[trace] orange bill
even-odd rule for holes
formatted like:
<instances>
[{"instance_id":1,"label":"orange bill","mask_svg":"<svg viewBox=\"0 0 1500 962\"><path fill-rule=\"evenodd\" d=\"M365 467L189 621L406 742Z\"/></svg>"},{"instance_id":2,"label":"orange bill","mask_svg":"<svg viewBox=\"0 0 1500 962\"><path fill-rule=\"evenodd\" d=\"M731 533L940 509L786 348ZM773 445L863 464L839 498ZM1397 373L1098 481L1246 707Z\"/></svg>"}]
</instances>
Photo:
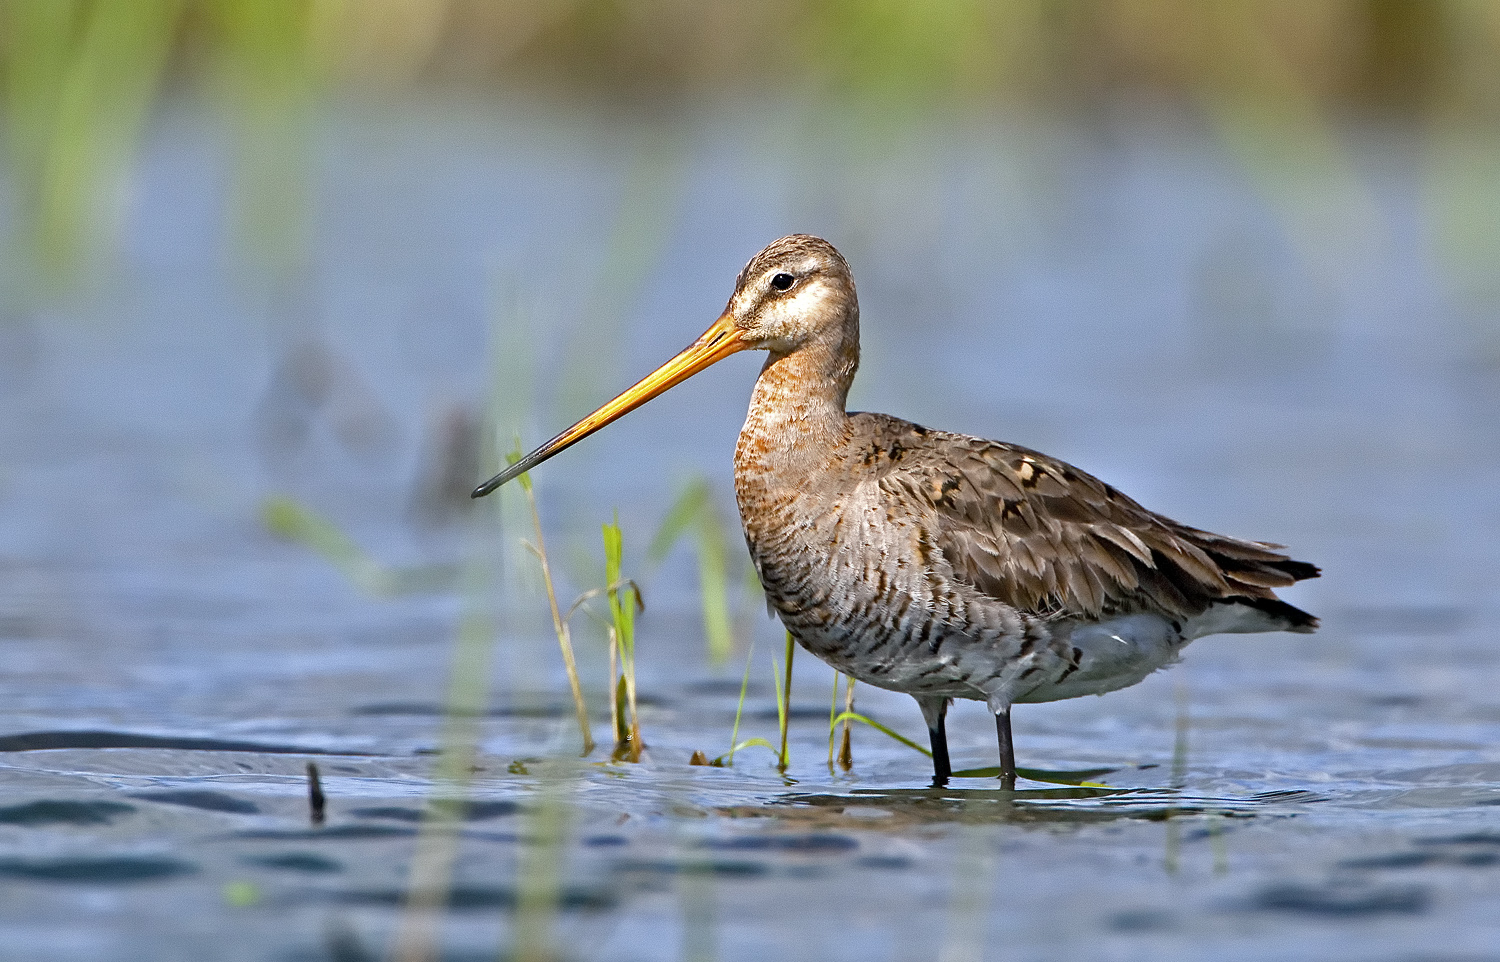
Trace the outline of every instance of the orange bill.
<instances>
[{"instance_id":1,"label":"orange bill","mask_svg":"<svg viewBox=\"0 0 1500 962\"><path fill-rule=\"evenodd\" d=\"M690 346L624 392L475 489L470 496L477 498L484 496L650 400L729 355L753 347L741 339L741 332L727 311Z\"/></svg>"}]
</instances>

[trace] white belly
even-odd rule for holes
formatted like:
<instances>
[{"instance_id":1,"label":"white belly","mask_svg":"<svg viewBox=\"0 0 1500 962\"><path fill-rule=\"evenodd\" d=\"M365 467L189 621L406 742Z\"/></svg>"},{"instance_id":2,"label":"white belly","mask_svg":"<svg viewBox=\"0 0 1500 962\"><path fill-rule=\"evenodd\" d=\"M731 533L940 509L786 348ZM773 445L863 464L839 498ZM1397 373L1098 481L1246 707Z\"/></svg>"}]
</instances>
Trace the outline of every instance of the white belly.
<instances>
[{"instance_id":1,"label":"white belly","mask_svg":"<svg viewBox=\"0 0 1500 962\"><path fill-rule=\"evenodd\" d=\"M1094 623L1080 623L1068 630L1064 643L1077 650L1078 668L1058 681L1047 681L1027 690L1016 690L1013 701L1022 703L1045 702L1108 692L1134 685L1156 670L1176 662L1186 641L1168 619L1152 614L1136 614Z\"/></svg>"}]
</instances>

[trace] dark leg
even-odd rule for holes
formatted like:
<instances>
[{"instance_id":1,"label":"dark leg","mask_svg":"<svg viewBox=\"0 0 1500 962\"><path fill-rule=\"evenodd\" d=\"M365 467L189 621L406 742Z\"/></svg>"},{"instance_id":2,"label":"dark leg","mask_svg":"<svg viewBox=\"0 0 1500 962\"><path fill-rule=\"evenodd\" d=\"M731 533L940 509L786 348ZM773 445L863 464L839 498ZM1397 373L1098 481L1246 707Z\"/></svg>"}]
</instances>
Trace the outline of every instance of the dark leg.
<instances>
[{"instance_id":1,"label":"dark leg","mask_svg":"<svg viewBox=\"0 0 1500 962\"><path fill-rule=\"evenodd\" d=\"M1000 761L1000 777L1005 787L1013 789L1016 778L1016 768L1009 705L1004 710L996 712L996 722L999 745Z\"/></svg>"},{"instance_id":2,"label":"dark leg","mask_svg":"<svg viewBox=\"0 0 1500 962\"><path fill-rule=\"evenodd\" d=\"M945 716L949 701L945 698L917 697L918 702L929 730L934 768L934 787L943 787L951 775L951 770L945 731Z\"/></svg>"},{"instance_id":3,"label":"dark leg","mask_svg":"<svg viewBox=\"0 0 1500 962\"><path fill-rule=\"evenodd\" d=\"M951 775L950 763L946 741L945 724L945 715L941 713L938 717L936 727L929 729L930 738L933 756L934 772L934 787L944 786Z\"/></svg>"}]
</instances>

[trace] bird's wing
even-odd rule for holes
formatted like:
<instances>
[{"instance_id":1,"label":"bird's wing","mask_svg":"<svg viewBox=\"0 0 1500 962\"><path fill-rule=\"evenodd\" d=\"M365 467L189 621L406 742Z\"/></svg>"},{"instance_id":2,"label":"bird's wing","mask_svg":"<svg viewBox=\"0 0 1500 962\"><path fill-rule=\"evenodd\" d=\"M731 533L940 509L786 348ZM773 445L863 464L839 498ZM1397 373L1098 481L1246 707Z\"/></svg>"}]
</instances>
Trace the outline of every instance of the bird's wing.
<instances>
[{"instance_id":1,"label":"bird's wing","mask_svg":"<svg viewBox=\"0 0 1500 962\"><path fill-rule=\"evenodd\" d=\"M1018 446L932 431L898 421L914 433L904 444L894 438L898 455L878 480L886 494L926 509L926 536L962 580L1018 610L1044 615L1068 613L1096 617L1107 613L1154 610L1175 618L1202 613L1213 601L1235 599L1290 608L1277 600L1272 590L1318 574L1316 568L1276 552L1277 545L1245 541L1190 528L1149 511L1107 484L1057 459Z\"/></svg>"}]
</instances>

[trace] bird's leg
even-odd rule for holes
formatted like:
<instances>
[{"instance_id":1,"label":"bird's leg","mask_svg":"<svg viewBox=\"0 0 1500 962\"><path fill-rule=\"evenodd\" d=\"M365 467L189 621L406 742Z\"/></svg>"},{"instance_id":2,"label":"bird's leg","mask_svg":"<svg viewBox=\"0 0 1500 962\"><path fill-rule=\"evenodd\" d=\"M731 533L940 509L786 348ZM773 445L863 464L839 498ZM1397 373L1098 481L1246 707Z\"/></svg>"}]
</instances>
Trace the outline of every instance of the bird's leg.
<instances>
[{"instance_id":1,"label":"bird's leg","mask_svg":"<svg viewBox=\"0 0 1500 962\"><path fill-rule=\"evenodd\" d=\"M951 775L951 768L946 741L945 722L945 715L939 715L936 727L929 730L934 768L934 787L944 786Z\"/></svg>"},{"instance_id":2,"label":"bird's leg","mask_svg":"<svg viewBox=\"0 0 1500 962\"><path fill-rule=\"evenodd\" d=\"M1005 788L1013 788L1016 780L1016 767L1009 705L995 712L1000 757L1000 778Z\"/></svg>"},{"instance_id":3,"label":"bird's leg","mask_svg":"<svg viewBox=\"0 0 1500 962\"><path fill-rule=\"evenodd\" d=\"M951 775L951 769L946 739L945 716L949 700L945 698L918 697L918 701L928 726L931 744L934 769L933 787L944 787Z\"/></svg>"}]
</instances>

